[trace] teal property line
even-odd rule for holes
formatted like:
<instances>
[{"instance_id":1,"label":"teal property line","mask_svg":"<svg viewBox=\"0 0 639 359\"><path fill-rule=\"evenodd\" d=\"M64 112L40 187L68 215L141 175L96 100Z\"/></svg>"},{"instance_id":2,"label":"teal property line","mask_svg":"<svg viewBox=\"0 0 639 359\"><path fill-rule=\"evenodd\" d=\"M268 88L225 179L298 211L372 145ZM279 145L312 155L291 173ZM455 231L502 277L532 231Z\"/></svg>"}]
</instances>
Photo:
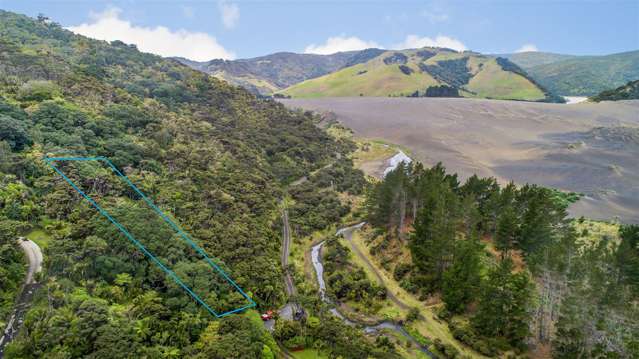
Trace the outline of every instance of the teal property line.
<instances>
[{"instance_id":1,"label":"teal property line","mask_svg":"<svg viewBox=\"0 0 639 359\"><path fill-rule=\"evenodd\" d=\"M105 217L117 227L125 236L179 285L193 298L215 317L220 318L256 306L255 301L242 290L239 285L232 280L224 270L220 267L173 221L167 216L123 174L105 157L99 156L97 157L47 157L43 160L52 168L81 195L98 210L99 213ZM167 223L198 253L203 256L206 262L216 270L226 281L230 283L249 301L248 305L219 314L211 308L178 277L175 273L160 262L158 258L148 251L146 247L141 243L131 234L105 210L94 201L91 197L86 194L69 178L52 163L57 161L103 161L139 195L143 198L145 202L159 214L163 220Z\"/></svg>"}]
</instances>

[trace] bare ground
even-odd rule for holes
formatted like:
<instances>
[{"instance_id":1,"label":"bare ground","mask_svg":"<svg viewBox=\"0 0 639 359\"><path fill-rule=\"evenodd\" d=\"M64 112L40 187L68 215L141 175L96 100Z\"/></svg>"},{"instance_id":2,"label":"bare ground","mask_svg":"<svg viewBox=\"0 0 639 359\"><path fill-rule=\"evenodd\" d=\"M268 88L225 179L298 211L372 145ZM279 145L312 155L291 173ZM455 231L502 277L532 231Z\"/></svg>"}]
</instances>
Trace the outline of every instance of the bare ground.
<instances>
[{"instance_id":1,"label":"bare ground","mask_svg":"<svg viewBox=\"0 0 639 359\"><path fill-rule=\"evenodd\" d=\"M573 105L487 100L444 98L326 98L281 100L286 106L335 113L340 122L352 129L358 137L377 138L404 146L411 151L412 157L428 165L442 162L449 170L459 173L462 179L474 174L495 177L503 182L513 180L520 184L528 182L583 193L587 196L569 209L573 215L605 220L618 218L623 222L639 223L639 101L584 103Z\"/></svg>"}]
</instances>

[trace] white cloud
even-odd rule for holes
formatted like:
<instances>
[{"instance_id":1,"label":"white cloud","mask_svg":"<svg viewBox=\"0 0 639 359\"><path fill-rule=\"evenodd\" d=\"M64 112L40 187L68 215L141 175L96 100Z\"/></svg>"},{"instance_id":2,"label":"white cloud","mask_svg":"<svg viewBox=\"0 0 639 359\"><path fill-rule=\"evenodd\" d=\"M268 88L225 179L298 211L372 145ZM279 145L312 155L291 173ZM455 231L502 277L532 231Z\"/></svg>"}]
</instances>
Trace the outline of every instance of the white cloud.
<instances>
[{"instance_id":1,"label":"white cloud","mask_svg":"<svg viewBox=\"0 0 639 359\"><path fill-rule=\"evenodd\" d=\"M226 29L230 29L234 28L238 21L240 17L240 10L238 6L225 0L218 1L218 7L221 14L222 21Z\"/></svg>"},{"instance_id":2,"label":"white cloud","mask_svg":"<svg viewBox=\"0 0 639 359\"><path fill-rule=\"evenodd\" d=\"M312 44L306 47L304 51L306 53L320 54L324 55L331 54L338 52L360 50L371 48L380 48L380 45L372 41L366 41L354 36L348 37L341 35L342 36L329 37L325 43L320 45Z\"/></svg>"},{"instance_id":3,"label":"white cloud","mask_svg":"<svg viewBox=\"0 0 639 359\"><path fill-rule=\"evenodd\" d=\"M163 26L152 27L143 27L134 25L127 21L120 18L121 9L111 7L100 13L90 13L90 22L67 28L73 32L89 37L108 41L119 40L131 44L135 44L141 51L148 52L164 56L179 56L198 61L206 61L219 58L228 59L233 59L235 55L220 45L215 38L205 33L197 32L190 32L182 29L173 31Z\"/></svg>"},{"instance_id":4,"label":"white cloud","mask_svg":"<svg viewBox=\"0 0 639 359\"><path fill-rule=\"evenodd\" d=\"M459 51L463 51L468 49L461 41L447 36L439 35L433 39L428 37L420 37L416 35L408 35L403 42L394 45L393 48L396 49L407 49L411 48L432 47L443 47L453 49Z\"/></svg>"},{"instance_id":5,"label":"white cloud","mask_svg":"<svg viewBox=\"0 0 639 359\"><path fill-rule=\"evenodd\" d=\"M537 47L533 44L524 44L523 46L515 51L516 53L527 52L535 52L539 51Z\"/></svg>"}]
</instances>

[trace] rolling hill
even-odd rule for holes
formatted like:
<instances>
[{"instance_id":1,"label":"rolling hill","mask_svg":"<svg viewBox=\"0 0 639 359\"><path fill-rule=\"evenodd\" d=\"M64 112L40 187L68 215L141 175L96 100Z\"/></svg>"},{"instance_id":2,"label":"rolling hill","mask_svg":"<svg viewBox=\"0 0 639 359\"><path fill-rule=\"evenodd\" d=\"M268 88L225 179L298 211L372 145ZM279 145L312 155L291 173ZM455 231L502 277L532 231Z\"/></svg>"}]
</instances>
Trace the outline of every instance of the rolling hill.
<instances>
[{"instance_id":1,"label":"rolling hill","mask_svg":"<svg viewBox=\"0 0 639 359\"><path fill-rule=\"evenodd\" d=\"M560 54L553 53L532 51L527 51L529 52L524 52L508 54L502 54L497 56L506 58L513 62L524 69L528 69L536 66L548 64L558 62L564 60L572 59L578 57L574 55Z\"/></svg>"},{"instance_id":2,"label":"rolling hill","mask_svg":"<svg viewBox=\"0 0 639 359\"><path fill-rule=\"evenodd\" d=\"M531 67L526 70L534 79L553 93L564 96L590 96L595 95L603 91L621 86L630 81L639 79L639 50L603 56L581 56ZM511 59L517 64L517 58Z\"/></svg>"},{"instance_id":3,"label":"rolling hill","mask_svg":"<svg viewBox=\"0 0 639 359\"><path fill-rule=\"evenodd\" d=\"M504 58L488 56L472 52L458 52L453 50L440 48L424 48L398 51L387 51L368 61L350 66L326 75L296 84L280 92L284 96L305 98L322 97L367 96L456 97L468 97L536 101L554 101L558 100L532 79L518 66Z\"/></svg>"},{"instance_id":4,"label":"rolling hill","mask_svg":"<svg viewBox=\"0 0 639 359\"><path fill-rule=\"evenodd\" d=\"M590 100L595 102L606 101L633 100L639 99L639 80L635 80L628 83L615 89L609 90L604 91L595 96L591 97Z\"/></svg>"},{"instance_id":5,"label":"rolling hill","mask_svg":"<svg viewBox=\"0 0 639 359\"><path fill-rule=\"evenodd\" d=\"M338 70L342 68L370 60L385 51L378 49L367 49L358 51L341 52L329 55L301 54L286 52L281 52L254 58L234 60L223 60L217 59L206 62L199 62L181 58L175 59L197 70L205 72L235 85L241 86L256 94L268 95L308 79L321 76Z\"/></svg>"}]
</instances>

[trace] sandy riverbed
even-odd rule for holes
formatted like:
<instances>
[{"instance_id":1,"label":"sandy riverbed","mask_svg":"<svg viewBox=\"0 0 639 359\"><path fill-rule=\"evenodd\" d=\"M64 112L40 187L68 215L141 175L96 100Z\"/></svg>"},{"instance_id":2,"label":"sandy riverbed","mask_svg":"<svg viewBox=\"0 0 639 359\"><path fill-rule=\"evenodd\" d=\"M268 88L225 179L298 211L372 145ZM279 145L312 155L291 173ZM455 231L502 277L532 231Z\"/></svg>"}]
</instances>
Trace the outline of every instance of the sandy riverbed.
<instances>
[{"instance_id":1,"label":"sandy riverbed","mask_svg":"<svg viewBox=\"0 0 639 359\"><path fill-rule=\"evenodd\" d=\"M465 178L475 173L481 176L493 176L502 181L529 182L584 193L587 197L570 208L573 215L607 220L618 217L625 222L639 222L639 101L584 103L573 105L487 100L440 98L326 98L322 99L295 99L282 101L286 106L326 112L331 110L343 124L354 130L356 136L381 139L404 146L410 150L413 158L431 166L440 161L449 169L458 173Z\"/></svg>"}]
</instances>

